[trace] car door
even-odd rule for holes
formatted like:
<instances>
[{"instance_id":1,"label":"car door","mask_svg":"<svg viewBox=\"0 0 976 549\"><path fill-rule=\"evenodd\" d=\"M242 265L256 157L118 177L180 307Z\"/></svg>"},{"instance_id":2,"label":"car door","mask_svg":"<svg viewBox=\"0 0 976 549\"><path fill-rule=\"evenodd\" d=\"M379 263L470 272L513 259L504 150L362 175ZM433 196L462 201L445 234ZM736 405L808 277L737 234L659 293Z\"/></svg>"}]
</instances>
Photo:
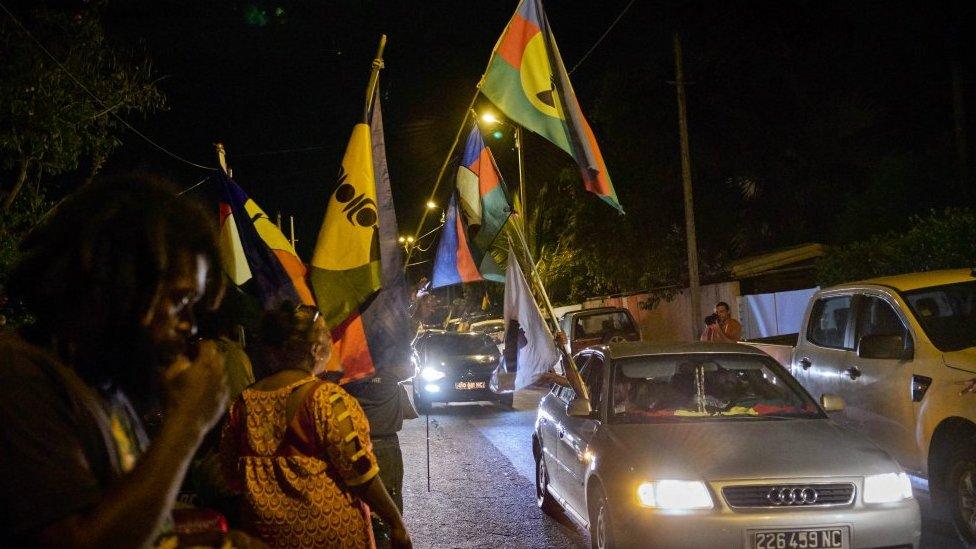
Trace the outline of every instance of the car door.
<instances>
[{"instance_id":1,"label":"car door","mask_svg":"<svg viewBox=\"0 0 976 549\"><path fill-rule=\"evenodd\" d=\"M596 412L595 417L573 417L567 414L565 422L565 431L560 439L560 459L564 465L566 474L564 496L571 507L582 516L586 517L585 496L585 478L591 455L587 452L601 422L596 417L603 417L605 358L601 352L592 352L580 372L582 378L589 391L592 409Z\"/></svg>"},{"instance_id":2,"label":"car door","mask_svg":"<svg viewBox=\"0 0 976 549\"><path fill-rule=\"evenodd\" d=\"M908 327L908 323L890 296L880 291L866 291L855 297L854 337L858 343L848 357L848 367L840 379L843 388L837 392L845 399L846 407L841 422L851 428L863 433L874 442L889 452L905 467L919 469L915 436L915 404L912 399L913 368L911 358L867 358L860 355L860 343L864 337L875 335L896 335L901 337L904 350L914 348L913 337Z\"/></svg>"},{"instance_id":3,"label":"car door","mask_svg":"<svg viewBox=\"0 0 976 549\"><path fill-rule=\"evenodd\" d=\"M848 359L853 349L853 292L823 295L812 304L804 336L805 342L796 350L792 370L793 374L816 400L826 393L836 394L845 386L842 377L848 375L844 372L848 366Z\"/></svg>"},{"instance_id":4,"label":"car door","mask_svg":"<svg viewBox=\"0 0 976 549\"><path fill-rule=\"evenodd\" d=\"M559 444L557 432L561 427L565 410L560 394L562 387L554 385L550 393L545 396L540 403L540 408L537 420L537 431L540 441L542 453L540 459L544 459L550 485L558 492L560 484L558 480L560 473L561 466L558 461L557 455Z\"/></svg>"},{"instance_id":5,"label":"car door","mask_svg":"<svg viewBox=\"0 0 976 549\"><path fill-rule=\"evenodd\" d=\"M575 397L575 391L569 387L558 387L555 392L547 408L548 422L550 426L548 433L543 435L550 437L546 443L549 449L547 465L551 485L561 498L565 499L569 476L566 466L563 459L565 453L562 442L566 435L568 414L567 409L568 405ZM585 359L581 356L577 360Z\"/></svg>"}]
</instances>

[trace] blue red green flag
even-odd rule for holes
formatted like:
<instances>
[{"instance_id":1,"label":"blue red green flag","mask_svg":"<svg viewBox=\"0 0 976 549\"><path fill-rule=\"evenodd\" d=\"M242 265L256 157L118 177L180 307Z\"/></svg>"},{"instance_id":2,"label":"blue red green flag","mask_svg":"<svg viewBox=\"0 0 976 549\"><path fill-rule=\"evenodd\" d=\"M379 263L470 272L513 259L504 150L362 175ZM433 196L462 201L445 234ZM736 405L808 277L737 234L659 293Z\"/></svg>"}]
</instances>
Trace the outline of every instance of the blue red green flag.
<instances>
[{"instance_id":1,"label":"blue red green flag","mask_svg":"<svg viewBox=\"0 0 976 549\"><path fill-rule=\"evenodd\" d=\"M470 241L468 237L468 231L457 205L457 192L451 194L448 207L445 213L445 221L436 253L431 284L432 289L455 284L480 281L484 279L479 269L480 259L480 254Z\"/></svg>"},{"instance_id":2,"label":"blue red green flag","mask_svg":"<svg viewBox=\"0 0 976 549\"><path fill-rule=\"evenodd\" d=\"M466 216L472 240L482 254L486 254L510 215L511 209L506 196L505 184L490 150L485 144L478 126L474 125L468 137L457 176L457 185L461 206ZM500 277L499 282L505 281Z\"/></svg>"},{"instance_id":3,"label":"blue red green flag","mask_svg":"<svg viewBox=\"0 0 976 549\"><path fill-rule=\"evenodd\" d=\"M522 0L495 47L486 72L479 86L482 93L510 118L526 128L544 137L572 156L581 170L584 186L623 214L595 136L580 108L540 0Z\"/></svg>"}]
</instances>

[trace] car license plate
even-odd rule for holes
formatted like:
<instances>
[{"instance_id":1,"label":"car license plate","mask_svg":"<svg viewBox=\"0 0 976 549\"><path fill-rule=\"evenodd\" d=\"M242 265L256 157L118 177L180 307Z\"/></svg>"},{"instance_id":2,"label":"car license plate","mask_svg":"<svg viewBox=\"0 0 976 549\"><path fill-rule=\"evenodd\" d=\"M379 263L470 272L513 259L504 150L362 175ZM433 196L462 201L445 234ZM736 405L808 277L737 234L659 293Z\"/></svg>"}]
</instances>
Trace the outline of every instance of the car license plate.
<instances>
[{"instance_id":1,"label":"car license plate","mask_svg":"<svg viewBox=\"0 0 976 549\"><path fill-rule=\"evenodd\" d=\"M749 541L748 546L753 549L848 549L850 545L850 536L848 527L825 527L823 528L814 528L750 531L747 536Z\"/></svg>"},{"instance_id":2,"label":"car license plate","mask_svg":"<svg viewBox=\"0 0 976 549\"><path fill-rule=\"evenodd\" d=\"M455 383L455 389L461 390L484 389L486 388L486 381L479 381L477 382L459 382Z\"/></svg>"}]
</instances>

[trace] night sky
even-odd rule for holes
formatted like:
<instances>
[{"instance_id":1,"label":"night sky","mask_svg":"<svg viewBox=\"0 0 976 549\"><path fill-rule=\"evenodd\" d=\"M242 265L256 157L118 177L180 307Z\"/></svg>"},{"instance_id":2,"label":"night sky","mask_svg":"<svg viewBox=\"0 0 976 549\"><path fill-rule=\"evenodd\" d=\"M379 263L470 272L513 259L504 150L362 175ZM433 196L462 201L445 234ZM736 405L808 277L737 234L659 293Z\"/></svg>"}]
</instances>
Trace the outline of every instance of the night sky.
<instances>
[{"instance_id":1,"label":"night sky","mask_svg":"<svg viewBox=\"0 0 976 549\"><path fill-rule=\"evenodd\" d=\"M597 135L627 215L659 219L661 226L683 225L671 33L680 30L684 42L689 116L698 219L705 248L735 219L729 207L753 178L763 183L765 199L756 216L797 215L800 207L806 218L795 231L781 231L758 246L851 238L837 229L832 198L867 192L893 154L899 166L948 166L953 162L950 54L954 52L963 70L968 111L976 110L972 89L973 63L965 46L973 29L973 3L848 1L690 2L638 0L572 76L578 98ZM391 176L403 234L412 230L494 44L514 9L516 1L271 1L125 2L109 2L103 17L108 34L115 43L147 54L153 61L168 99L169 110L132 122L165 147L192 161L213 166L212 142L224 141L236 179L266 211L296 215L300 252L307 261L351 128L360 116L370 64L381 32L389 36L381 82ZM567 68L573 68L630 1L549 1L544 3ZM188 186L206 174L169 158L129 134L105 170L143 168L161 172ZM526 141L529 190L570 164L567 156L539 138ZM958 187L899 195L890 205L899 216L960 202ZM495 151L504 169L511 164L511 142L503 137ZM943 177L938 169L924 171L920 187ZM588 210L612 218L613 210L601 205Z\"/></svg>"}]
</instances>

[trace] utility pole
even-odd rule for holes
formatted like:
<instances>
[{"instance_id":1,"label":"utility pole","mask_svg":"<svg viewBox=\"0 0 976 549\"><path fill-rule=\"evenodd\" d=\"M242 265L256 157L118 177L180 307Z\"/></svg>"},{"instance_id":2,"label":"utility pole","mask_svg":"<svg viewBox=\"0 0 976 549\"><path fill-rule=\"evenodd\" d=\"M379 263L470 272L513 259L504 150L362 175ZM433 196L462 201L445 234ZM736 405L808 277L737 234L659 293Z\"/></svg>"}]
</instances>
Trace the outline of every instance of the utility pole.
<instances>
[{"instance_id":1,"label":"utility pole","mask_svg":"<svg viewBox=\"0 0 976 549\"><path fill-rule=\"evenodd\" d=\"M691 295L691 315L692 337L693 341L698 338L698 317L701 311L701 299L699 283L698 258L694 213L687 119L682 58L682 48L679 35L676 31L673 38L674 42L677 99L678 105L683 188L686 229L686 240L690 291Z\"/></svg>"}]
</instances>

